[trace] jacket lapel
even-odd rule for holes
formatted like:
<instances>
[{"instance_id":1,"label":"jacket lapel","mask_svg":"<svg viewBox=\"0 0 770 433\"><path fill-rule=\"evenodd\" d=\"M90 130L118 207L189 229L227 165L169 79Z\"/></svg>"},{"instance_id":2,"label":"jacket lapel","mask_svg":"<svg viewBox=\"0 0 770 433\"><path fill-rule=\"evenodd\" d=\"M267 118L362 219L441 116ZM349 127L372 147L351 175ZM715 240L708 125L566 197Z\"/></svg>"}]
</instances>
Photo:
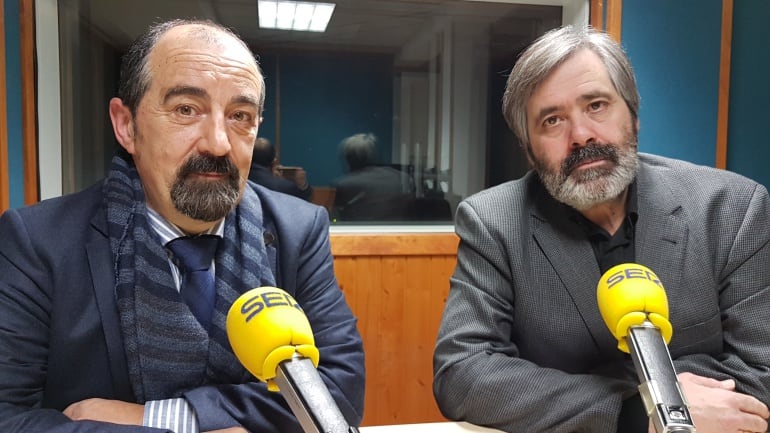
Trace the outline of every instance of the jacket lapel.
<instances>
[{"instance_id":1,"label":"jacket lapel","mask_svg":"<svg viewBox=\"0 0 770 433\"><path fill-rule=\"evenodd\" d=\"M637 262L651 269L661 280L665 288L670 290L680 285L688 229L682 218L678 216L682 206L673 199L676 195L670 185L664 182L660 173L654 172L659 168L654 168L642 163L638 175L638 199L639 219L636 232L636 254Z\"/></svg>"},{"instance_id":2,"label":"jacket lapel","mask_svg":"<svg viewBox=\"0 0 770 433\"><path fill-rule=\"evenodd\" d=\"M532 215L533 236L578 310L585 325L598 348L615 346L617 342L607 328L598 309L596 290L600 277L599 268L592 248L585 234L580 230L575 230L576 224L569 220L567 208L551 198L543 188L538 194L537 202Z\"/></svg>"},{"instance_id":3,"label":"jacket lapel","mask_svg":"<svg viewBox=\"0 0 770 433\"><path fill-rule=\"evenodd\" d=\"M103 214L92 218L91 224L93 235L86 245L86 250L96 302L102 324L110 369L112 373L114 391L117 398L133 402L134 396L129 380L122 335L117 307L115 300L115 284L112 255Z\"/></svg>"}]
</instances>

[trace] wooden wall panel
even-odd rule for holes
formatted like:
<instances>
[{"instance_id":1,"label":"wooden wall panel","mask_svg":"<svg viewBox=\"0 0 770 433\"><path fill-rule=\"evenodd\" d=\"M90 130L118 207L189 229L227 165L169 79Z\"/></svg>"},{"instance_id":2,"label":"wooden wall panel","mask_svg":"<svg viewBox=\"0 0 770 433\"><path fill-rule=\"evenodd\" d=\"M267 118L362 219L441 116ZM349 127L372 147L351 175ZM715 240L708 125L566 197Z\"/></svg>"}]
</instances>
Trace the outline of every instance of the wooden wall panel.
<instances>
[{"instance_id":1,"label":"wooden wall panel","mask_svg":"<svg viewBox=\"0 0 770 433\"><path fill-rule=\"evenodd\" d=\"M607 0L606 7L606 26L605 31L613 37L616 41L620 42L622 39L621 35L622 33L622 0Z\"/></svg>"},{"instance_id":2,"label":"wooden wall panel","mask_svg":"<svg viewBox=\"0 0 770 433\"><path fill-rule=\"evenodd\" d=\"M21 65L22 97L22 123L24 179L24 205L36 204L40 199L39 186L37 144L36 99L35 55L34 0L20 0L20 13Z\"/></svg>"},{"instance_id":3,"label":"wooden wall panel","mask_svg":"<svg viewBox=\"0 0 770 433\"><path fill-rule=\"evenodd\" d=\"M723 0L722 5L722 18L721 29L719 83L717 123L717 135L715 164L716 168L727 169L727 150L729 110L729 103L731 63L732 30L733 16L733 0Z\"/></svg>"},{"instance_id":4,"label":"wooden wall panel","mask_svg":"<svg viewBox=\"0 0 770 433\"><path fill-rule=\"evenodd\" d=\"M432 392L432 353L456 258L457 237L453 234L415 234L411 235L332 235L332 251L335 257L335 272L341 287L354 313L359 318L358 327L363 337L367 371L365 405L363 425L385 425L445 421L435 403Z\"/></svg>"},{"instance_id":5,"label":"wooden wall panel","mask_svg":"<svg viewBox=\"0 0 770 433\"><path fill-rule=\"evenodd\" d=\"M596 29L604 29L604 0L590 0L589 7L589 25Z\"/></svg>"}]
</instances>

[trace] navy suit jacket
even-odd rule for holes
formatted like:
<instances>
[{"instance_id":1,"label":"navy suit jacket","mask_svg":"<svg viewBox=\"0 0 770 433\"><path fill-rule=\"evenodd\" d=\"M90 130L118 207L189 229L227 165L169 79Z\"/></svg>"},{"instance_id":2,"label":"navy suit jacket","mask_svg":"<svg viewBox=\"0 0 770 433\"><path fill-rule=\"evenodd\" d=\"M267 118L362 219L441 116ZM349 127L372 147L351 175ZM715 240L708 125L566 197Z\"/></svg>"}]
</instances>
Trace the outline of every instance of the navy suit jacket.
<instances>
[{"instance_id":1,"label":"navy suit jacket","mask_svg":"<svg viewBox=\"0 0 770 433\"><path fill-rule=\"evenodd\" d=\"M74 402L95 397L133 402L135 398L131 388L115 296L114 266L106 229L107 225L100 184L82 192L42 202L34 206L6 211L0 218L0 432L156 432L160 430L136 426L121 426L90 421L72 422L60 412ZM249 182L261 201L266 227L270 234L265 236L277 284L295 297L309 318L320 353L319 371L341 410L351 424L360 424L364 394L364 364L362 344L354 318L335 279L328 235L328 215L324 209L287 195L278 194ZM222 383L202 386L183 394L197 413L202 432L241 424L250 431L269 432L301 432L300 428L281 395L270 392L254 378L252 382L241 384Z\"/></svg>"}]
</instances>

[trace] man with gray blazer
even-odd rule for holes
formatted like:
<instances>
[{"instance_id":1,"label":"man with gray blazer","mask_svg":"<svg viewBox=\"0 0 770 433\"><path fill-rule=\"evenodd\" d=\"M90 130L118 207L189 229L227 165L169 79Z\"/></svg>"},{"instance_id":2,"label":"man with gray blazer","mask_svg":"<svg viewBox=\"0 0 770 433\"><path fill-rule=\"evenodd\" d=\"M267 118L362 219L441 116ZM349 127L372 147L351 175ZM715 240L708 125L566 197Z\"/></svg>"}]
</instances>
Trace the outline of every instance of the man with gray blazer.
<instances>
[{"instance_id":1,"label":"man with gray blazer","mask_svg":"<svg viewBox=\"0 0 770 433\"><path fill-rule=\"evenodd\" d=\"M505 117L527 152L533 170L520 179L481 192L461 202L456 215L456 231L460 239L457 260L434 354L434 395L444 416L513 432L652 432L637 390L639 383L631 358L617 349L618 343L602 320L596 298L599 277L614 265L633 262L647 266L659 276L667 293L673 336L668 347L698 433L766 432L770 397L770 247L770 200L766 188L737 174L637 152L639 97L631 65L622 48L604 33L569 26L546 33L523 53L509 77L503 103Z\"/></svg>"}]
</instances>

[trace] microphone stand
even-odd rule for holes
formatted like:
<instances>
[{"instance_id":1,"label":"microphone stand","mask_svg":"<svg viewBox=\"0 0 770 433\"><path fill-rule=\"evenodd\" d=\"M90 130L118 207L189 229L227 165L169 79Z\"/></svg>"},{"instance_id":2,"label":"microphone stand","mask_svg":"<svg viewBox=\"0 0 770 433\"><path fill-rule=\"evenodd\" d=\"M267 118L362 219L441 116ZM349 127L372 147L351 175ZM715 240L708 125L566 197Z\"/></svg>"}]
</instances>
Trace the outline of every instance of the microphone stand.
<instances>
[{"instance_id":1,"label":"microphone stand","mask_svg":"<svg viewBox=\"0 0 770 433\"><path fill-rule=\"evenodd\" d=\"M695 433L695 428L686 403L682 394L668 348L658 329L648 320L639 325L629 327L627 340L631 356L637 372L640 383L639 389L648 417L652 420L656 433ZM656 354L667 354L664 358L660 356L651 356L645 357L644 354Z\"/></svg>"},{"instance_id":2,"label":"microphone stand","mask_svg":"<svg viewBox=\"0 0 770 433\"><path fill-rule=\"evenodd\" d=\"M295 353L291 359L280 363L274 380L305 433L359 433L358 429L353 426L349 426L316 369L311 360Z\"/></svg>"}]
</instances>

